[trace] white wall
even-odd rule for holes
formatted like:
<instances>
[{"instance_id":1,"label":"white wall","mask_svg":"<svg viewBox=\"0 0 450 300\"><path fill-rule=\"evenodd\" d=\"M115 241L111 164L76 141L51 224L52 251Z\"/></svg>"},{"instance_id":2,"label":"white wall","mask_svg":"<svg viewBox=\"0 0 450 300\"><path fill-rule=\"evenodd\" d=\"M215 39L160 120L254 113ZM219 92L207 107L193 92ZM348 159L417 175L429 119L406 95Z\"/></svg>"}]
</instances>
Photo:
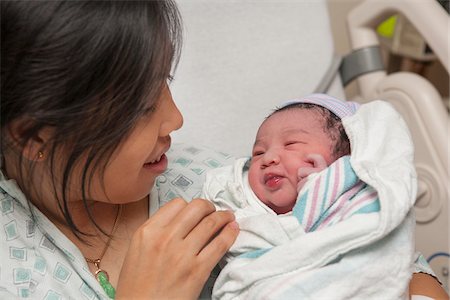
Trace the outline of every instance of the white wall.
<instances>
[{"instance_id":1,"label":"white wall","mask_svg":"<svg viewBox=\"0 0 450 300\"><path fill-rule=\"evenodd\" d=\"M205 145L237 156L249 155L258 126L276 105L286 100L312 93L330 63L334 49L328 21L328 14L325 0L297 1L229 1L217 0L185 1L179 0L179 7L184 20L185 34L184 46L180 63L171 87L174 98L185 118L184 127L173 135L174 142L182 142ZM342 97L342 89L336 88L331 93L338 97Z\"/></svg>"}]
</instances>

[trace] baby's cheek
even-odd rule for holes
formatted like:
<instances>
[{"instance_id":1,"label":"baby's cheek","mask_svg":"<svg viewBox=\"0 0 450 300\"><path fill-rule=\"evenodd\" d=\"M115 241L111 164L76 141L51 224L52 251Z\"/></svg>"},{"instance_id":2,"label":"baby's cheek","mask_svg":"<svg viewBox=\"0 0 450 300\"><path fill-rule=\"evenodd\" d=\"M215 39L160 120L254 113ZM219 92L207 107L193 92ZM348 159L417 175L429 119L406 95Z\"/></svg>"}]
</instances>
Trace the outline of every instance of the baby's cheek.
<instances>
[{"instance_id":1,"label":"baby's cheek","mask_svg":"<svg viewBox=\"0 0 450 300\"><path fill-rule=\"evenodd\" d=\"M259 186L258 181L259 183L259 179L258 172L254 171L256 170L250 166L250 168L248 172L248 178L251 189L255 191L257 190Z\"/></svg>"}]
</instances>

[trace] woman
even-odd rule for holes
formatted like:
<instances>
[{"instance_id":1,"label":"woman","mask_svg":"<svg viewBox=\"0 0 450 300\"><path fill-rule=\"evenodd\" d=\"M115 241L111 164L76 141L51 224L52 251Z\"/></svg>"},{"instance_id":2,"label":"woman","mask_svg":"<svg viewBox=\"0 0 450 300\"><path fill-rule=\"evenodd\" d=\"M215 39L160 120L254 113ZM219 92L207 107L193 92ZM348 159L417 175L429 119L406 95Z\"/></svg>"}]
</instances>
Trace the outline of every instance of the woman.
<instances>
[{"instance_id":1,"label":"woman","mask_svg":"<svg viewBox=\"0 0 450 300\"><path fill-rule=\"evenodd\" d=\"M2 1L1 90L2 173L0 182L2 195L1 234L0 295L39 298L51 297L94 298L196 298L212 269L236 238L238 231L233 215L228 212L215 212L212 205L200 199L188 203L181 199L172 200L149 218L149 203L159 202L157 198L148 196L156 177L166 169L167 159L164 153L170 148L170 133L182 126L182 117L174 103L168 87L171 71L178 58L180 39L180 22L175 4L170 1Z\"/></svg>"},{"instance_id":2,"label":"woman","mask_svg":"<svg viewBox=\"0 0 450 300\"><path fill-rule=\"evenodd\" d=\"M47 241L46 248L53 251L31 251L42 248L36 238L5 236L6 244L2 244L2 275L11 270L11 278L2 278L1 287L10 292L35 298L52 294L77 298L75 293L81 289L84 293L103 294L92 275L100 269L99 280L110 297L114 296L113 287L117 287L117 296L167 298L195 298L217 262L233 242L237 234L237 227L230 212L214 212L213 206L205 201L195 200L189 204L178 198L165 206L149 220L148 212L149 200L149 192L156 178L167 166L166 152L170 146L170 133L182 126L182 117L174 103L167 85L172 65L178 54L180 24L177 10L172 2L149 1L137 2L102 1L82 2L2 2L2 79L2 170L5 177L14 179L27 200L15 189L12 193L16 208L3 223L13 221L19 226L27 222L37 225L33 236L41 236ZM10 251L22 251L23 259L4 262ZM4 181L3 191L11 189L11 181ZM91 273L83 270L85 257ZM66 286L51 285L55 278ZM36 269L35 264L47 266ZM24 210L18 213L21 204Z\"/></svg>"}]
</instances>

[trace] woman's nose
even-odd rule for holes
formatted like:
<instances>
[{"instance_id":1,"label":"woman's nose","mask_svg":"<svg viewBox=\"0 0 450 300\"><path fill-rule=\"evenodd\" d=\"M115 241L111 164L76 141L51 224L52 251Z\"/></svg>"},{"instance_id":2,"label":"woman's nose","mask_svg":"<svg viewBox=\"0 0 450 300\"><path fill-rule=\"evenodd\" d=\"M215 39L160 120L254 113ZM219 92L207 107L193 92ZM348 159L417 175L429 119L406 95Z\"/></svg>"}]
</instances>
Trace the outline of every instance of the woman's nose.
<instances>
[{"instance_id":1,"label":"woman's nose","mask_svg":"<svg viewBox=\"0 0 450 300\"><path fill-rule=\"evenodd\" d=\"M174 130L177 130L181 128L183 124L183 117L181 113L173 100L172 99L173 107L173 115L172 113L173 126Z\"/></svg>"},{"instance_id":2,"label":"woman's nose","mask_svg":"<svg viewBox=\"0 0 450 300\"><path fill-rule=\"evenodd\" d=\"M265 152L263 157L262 164L262 168L265 168L269 166L276 165L280 163L280 156L277 150L270 150Z\"/></svg>"},{"instance_id":3,"label":"woman's nose","mask_svg":"<svg viewBox=\"0 0 450 300\"><path fill-rule=\"evenodd\" d=\"M165 101L165 120L161 126L160 132L160 136L168 136L171 132L176 130L182 127L183 123L183 117L181 113L175 103L172 97L169 89L167 87L166 93L167 93Z\"/></svg>"}]
</instances>

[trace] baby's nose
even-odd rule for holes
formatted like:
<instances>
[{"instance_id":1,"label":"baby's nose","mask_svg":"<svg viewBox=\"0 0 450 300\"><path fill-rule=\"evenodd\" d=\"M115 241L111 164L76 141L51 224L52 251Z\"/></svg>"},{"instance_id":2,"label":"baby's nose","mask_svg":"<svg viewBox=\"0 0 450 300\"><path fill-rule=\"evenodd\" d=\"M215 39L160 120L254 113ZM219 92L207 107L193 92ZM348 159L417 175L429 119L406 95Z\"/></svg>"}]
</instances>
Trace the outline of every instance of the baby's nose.
<instances>
[{"instance_id":1,"label":"baby's nose","mask_svg":"<svg viewBox=\"0 0 450 300\"><path fill-rule=\"evenodd\" d=\"M263 158L263 167L267 167L273 165L279 164L280 162L280 157L279 153L275 150L269 150L271 151L266 151Z\"/></svg>"}]
</instances>

